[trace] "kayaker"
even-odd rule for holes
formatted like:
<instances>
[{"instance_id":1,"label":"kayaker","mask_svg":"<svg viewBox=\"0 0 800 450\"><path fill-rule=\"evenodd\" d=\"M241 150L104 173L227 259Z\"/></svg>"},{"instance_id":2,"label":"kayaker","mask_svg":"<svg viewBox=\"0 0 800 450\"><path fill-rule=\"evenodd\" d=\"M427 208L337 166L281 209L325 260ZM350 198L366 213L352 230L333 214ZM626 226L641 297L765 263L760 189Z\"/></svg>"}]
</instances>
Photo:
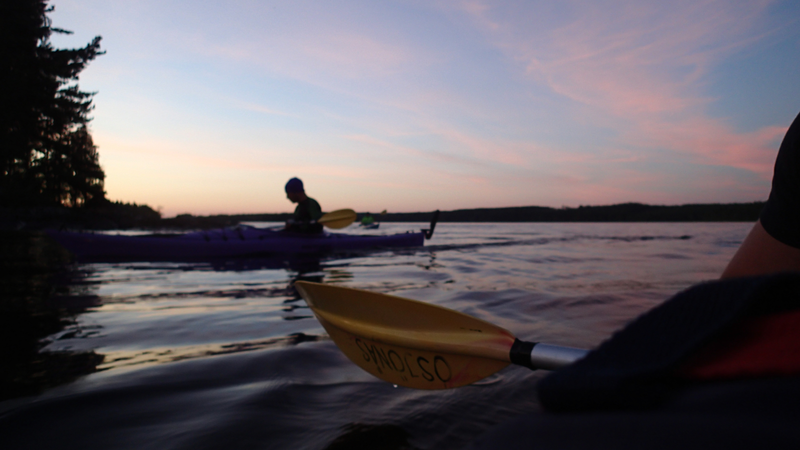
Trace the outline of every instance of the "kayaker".
<instances>
[{"instance_id":1,"label":"kayaker","mask_svg":"<svg viewBox=\"0 0 800 450\"><path fill-rule=\"evenodd\" d=\"M775 164L771 192L766 205L762 211L760 217L722 274L722 278L727 278L774 273L786 271L800 271L800 115L798 115L788 130L781 145Z\"/></svg>"},{"instance_id":2,"label":"kayaker","mask_svg":"<svg viewBox=\"0 0 800 450\"><path fill-rule=\"evenodd\" d=\"M322 215L322 211L318 202L305 194L303 183L300 179L295 177L290 179L285 186L287 197L292 203L297 203L293 218L286 223L285 229L289 231L308 233L322 233L323 225L316 222Z\"/></svg>"},{"instance_id":3,"label":"kayaker","mask_svg":"<svg viewBox=\"0 0 800 450\"><path fill-rule=\"evenodd\" d=\"M374 223L374 217L369 213L365 213L361 221L361 226L366 226L370 225Z\"/></svg>"}]
</instances>

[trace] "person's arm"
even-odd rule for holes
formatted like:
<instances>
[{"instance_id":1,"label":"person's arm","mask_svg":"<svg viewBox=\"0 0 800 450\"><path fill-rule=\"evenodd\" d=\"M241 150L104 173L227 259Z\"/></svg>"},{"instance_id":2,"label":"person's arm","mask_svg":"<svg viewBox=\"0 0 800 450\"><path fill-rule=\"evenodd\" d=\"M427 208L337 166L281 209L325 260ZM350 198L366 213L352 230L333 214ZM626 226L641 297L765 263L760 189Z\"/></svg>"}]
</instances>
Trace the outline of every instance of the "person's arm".
<instances>
[{"instance_id":1,"label":"person's arm","mask_svg":"<svg viewBox=\"0 0 800 450\"><path fill-rule=\"evenodd\" d=\"M725 278L765 274L786 271L800 271L800 113L788 129L781 145L775 163L770 195L760 217L720 277Z\"/></svg>"},{"instance_id":2,"label":"person's arm","mask_svg":"<svg viewBox=\"0 0 800 450\"><path fill-rule=\"evenodd\" d=\"M759 220L752 229L723 272L720 278L728 278L757 275L787 271L800 271L800 249L785 244L772 237L763 227Z\"/></svg>"}]
</instances>

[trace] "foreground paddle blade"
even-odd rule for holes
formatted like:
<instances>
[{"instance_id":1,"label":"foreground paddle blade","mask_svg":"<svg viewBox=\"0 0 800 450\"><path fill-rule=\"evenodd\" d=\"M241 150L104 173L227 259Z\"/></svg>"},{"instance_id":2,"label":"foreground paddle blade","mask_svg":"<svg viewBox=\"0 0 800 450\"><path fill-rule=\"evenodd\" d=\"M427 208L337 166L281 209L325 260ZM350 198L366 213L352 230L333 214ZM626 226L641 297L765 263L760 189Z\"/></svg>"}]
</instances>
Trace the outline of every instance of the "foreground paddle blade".
<instances>
[{"instance_id":1,"label":"foreground paddle blade","mask_svg":"<svg viewBox=\"0 0 800 450\"><path fill-rule=\"evenodd\" d=\"M339 229L347 227L355 221L357 217L356 212L351 209L343 209L328 213L322 216L317 222L322 224L327 227L333 229Z\"/></svg>"},{"instance_id":2,"label":"foreground paddle blade","mask_svg":"<svg viewBox=\"0 0 800 450\"><path fill-rule=\"evenodd\" d=\"M377 377L394 384L420 389L446 389L472 384L509 365L509 351L515 339L508 331L489 323L449 309L412 300L360 290L302 281L297 281L295 285L329 335L346 356L363 369Z\"/></svg>"}]
</instances>

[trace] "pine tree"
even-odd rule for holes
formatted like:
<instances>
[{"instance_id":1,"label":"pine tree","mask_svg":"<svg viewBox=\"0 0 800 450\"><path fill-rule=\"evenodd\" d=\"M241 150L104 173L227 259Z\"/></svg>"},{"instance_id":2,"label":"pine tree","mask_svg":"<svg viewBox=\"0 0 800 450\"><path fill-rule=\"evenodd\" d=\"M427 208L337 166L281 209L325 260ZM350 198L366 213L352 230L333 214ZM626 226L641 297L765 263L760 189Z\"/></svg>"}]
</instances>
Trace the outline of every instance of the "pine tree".
<instances>
[{"instance_id":1,"label":"pine tree","mask_svg":"<svg viewBox=\"0 0 800 450\"><path fill-rule=\"evenodd\" d=\"M81 49L55 49L50 42L51 33L72 33L52 26L47 14L53 10L45 0L5 0L0 3L0 127L0 169L2 176L0 183L0 206L66 205L77 206L105 200L103 187L104 173L99 165L97 152L87 128L94 93L80 91L77 83L81 72L96 56L101 55L99 35Z\"/></svg>"}]
</instances>

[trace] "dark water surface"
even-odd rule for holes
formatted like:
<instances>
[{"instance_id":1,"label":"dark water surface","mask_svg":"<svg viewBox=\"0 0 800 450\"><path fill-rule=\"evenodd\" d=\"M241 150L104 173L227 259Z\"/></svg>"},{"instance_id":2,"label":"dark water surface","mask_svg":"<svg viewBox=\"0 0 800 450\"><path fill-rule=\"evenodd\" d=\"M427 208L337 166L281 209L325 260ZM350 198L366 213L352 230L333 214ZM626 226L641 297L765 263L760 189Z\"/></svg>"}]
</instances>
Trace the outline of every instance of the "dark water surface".
<instances>
[{"instance_id":1,"label":"dark water surface","mask_svg":"<svg viewBox=\"0 0 800 450\"><path fill-rule=\"evenodd\" d=\"M127 448L192 449L221 448L298 449L457 449L504 419L538 410L534 385L545 373L512 366L475 385L446 391L415 391L378 381L344 358L290 285L299 278L382 292L442 305L500 325L525 340L592 348L628 321L690 285L718 277L751 226L745 223L603 224L441 224L424 249L378 252L320 261L261 260L208 263L135 263L79 265L59 302L72 313L70 325L45 339L42 353L97 355L96 372L37 396L0 401L0 433L8 448ZM376 234L424 228L426 224L382 224Z\"/></svg>"}]
</instances>

